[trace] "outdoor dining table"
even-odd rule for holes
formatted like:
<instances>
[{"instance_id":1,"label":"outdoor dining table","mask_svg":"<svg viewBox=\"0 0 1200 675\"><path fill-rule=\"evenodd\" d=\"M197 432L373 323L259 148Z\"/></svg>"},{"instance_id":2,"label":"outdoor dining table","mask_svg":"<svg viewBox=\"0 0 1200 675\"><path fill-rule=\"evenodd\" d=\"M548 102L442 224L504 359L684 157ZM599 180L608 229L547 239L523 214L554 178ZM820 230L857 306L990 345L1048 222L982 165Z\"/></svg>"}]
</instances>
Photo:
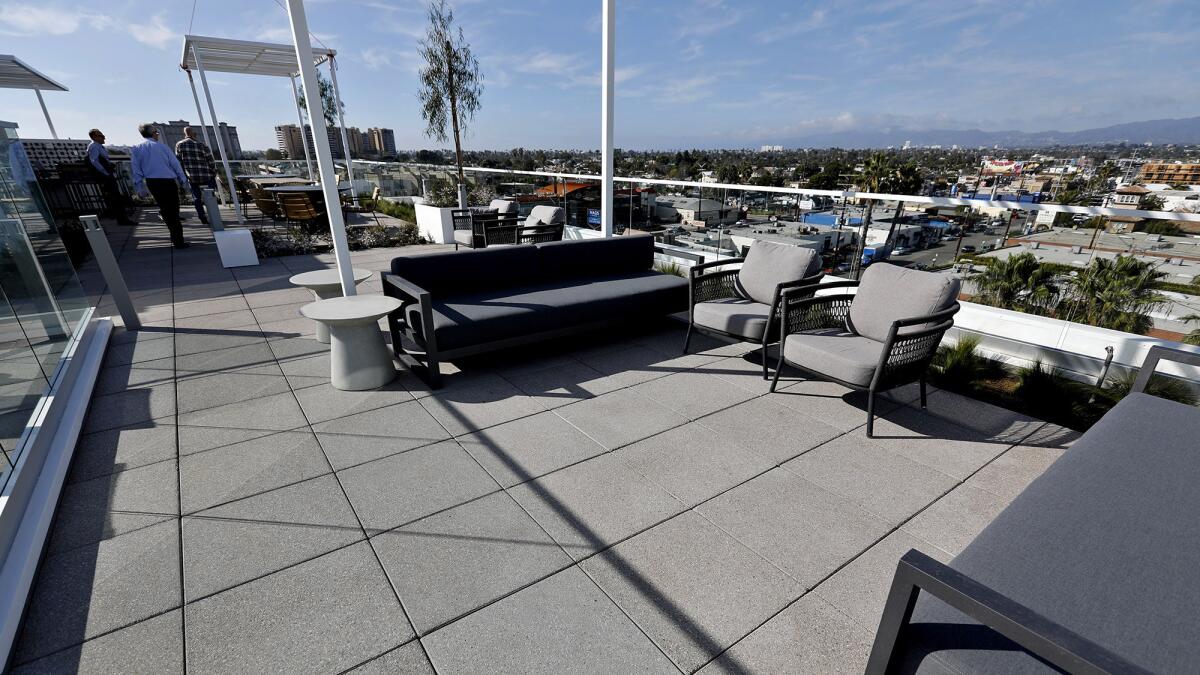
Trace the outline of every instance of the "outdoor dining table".
<instances>
[{"instance_id":1,"label":"outdoor dining table","mask_svg":"<svg viewBox=\"0 0 1200 675\"><path fill-rule=\"evenodd\" d=\"M244 177L247 181L252 183L261 188L266 188L274 186L291 185L303 185L308 184L312 181L295 174L287 174L283 175L274 175L248 176Z\"/></svg>"}]
</instances>

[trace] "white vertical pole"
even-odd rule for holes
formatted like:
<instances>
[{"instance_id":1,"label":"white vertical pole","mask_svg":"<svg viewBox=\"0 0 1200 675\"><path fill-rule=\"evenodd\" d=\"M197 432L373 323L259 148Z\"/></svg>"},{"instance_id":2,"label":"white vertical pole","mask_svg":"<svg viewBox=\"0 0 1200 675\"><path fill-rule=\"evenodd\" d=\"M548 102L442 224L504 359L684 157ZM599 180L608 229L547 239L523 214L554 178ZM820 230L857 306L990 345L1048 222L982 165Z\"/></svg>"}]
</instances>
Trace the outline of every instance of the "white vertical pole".
<instances>
[{"instance_id":1,"label":"white vertical pole","mask_svg":"<svg viewBox=\"0 0 1200 675\"><path fill-rule=\"evenodd\" d=\"M292 90L298 116L299 130L301 138L301 144L304 151L307 170L310 181L313 176L313 170L312 161L304 129L305 129L304 116L300 106L299 95L294 76L288 76L292 86ZM294 160L298 158L289 158Z\"/></svg>"},{"instance_id":2,"label":"white vertical pole","mask_svg":"<svg viewBox=\"0 0 1200 675\"><path fill-rule=\"evenodd\" d=\"M602 0L602 105L601 120L602 124L601 209L601 229L604 237L611 237L613 232L613 130L615 77L613 60L615 47L615 0Z\"/></svg>"},{"instance_id":3,"label":"white vertical pole","mask_svg":"<svg viewBox=\"0 0 1200 675\"><path fill-rule=\"evenodd\" d=\"M212 147L209 136L207 133L204 116L199 101L192 74L190 70L186 70L194 100L201 130L205 145L211 149ZM217 129L214 128L214 133L217 133Z\"/></svg>"},{"instance_id":4,"label":"white vertical pole","mask_svg":"<svg viewBox=\"0 0 1200 675\"><path fill-rule=\"evenodd\" d=\"M351 152L347 136L336 72L337 68L334 56L331 54L329 58L329 68L340 129L341 140L347 167L347 176L351 186L352 202L355 208L359 206L357 192L353 189L354 183Z\"/></svg>"},{"instance_id":5,"label":"white vertical pole","mask_svg":"<svg viewBox=\"0 0 1200 675\"><path fill-rule=\"evenodd\" d=\"M59 138L57 134L40 90L35 88L34 90L48 126L52 137L57 140Z\"/></svg>"},{"instance_id":6,"label":"white vertical pole","mask_svg":"<svg viewBox=\"0 0 1200 675\"><path fill-rule=\"evenodd\" d=\"M208 107L217 145L222 161L227 180L227 185L231 195L235 215L239 223L245 222L242 214L229 160L219 128L219 123L212 100L203 65L196 48L192 45L193 58L196 63Z\"/></svg>"},{"instance_id":7,"label":"white vertical pole","mask_svg":"<svg viewBox=\"0 0 1200 675\"><path fill-rule=\"evenodd\" d=\"M334 168L326 124L322 114L310 115L314 140L314 145L334 248L335 258L344 296L356 296L351 257L348 247L337 187L337 176ZM319 86L311 47L303 0L287 0L287 7L303 86L309 97L311 110L313 96L319 96Z\"/></svg>"}]
</instances>

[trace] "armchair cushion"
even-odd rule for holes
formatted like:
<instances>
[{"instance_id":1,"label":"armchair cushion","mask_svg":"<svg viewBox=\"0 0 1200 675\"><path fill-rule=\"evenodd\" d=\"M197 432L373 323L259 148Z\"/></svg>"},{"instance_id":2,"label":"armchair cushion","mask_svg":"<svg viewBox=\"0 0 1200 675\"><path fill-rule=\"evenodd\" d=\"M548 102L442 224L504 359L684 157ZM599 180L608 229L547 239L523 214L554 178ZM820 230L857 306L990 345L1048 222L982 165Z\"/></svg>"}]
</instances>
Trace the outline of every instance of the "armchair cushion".
<instances>
[{"instance_id":1,"label":"armchair cushion","mask_svg":"<svg viewBox=\"0 0 1200 675\"><path fill-rule=\"evenodd\" d=\"M877 263L868 267L863 274L856 294L849 311L849 322L855 333L881 342L885 341L893 322L901 319L929 315L948 308L957 300L960 284L958 279L938 273L908 269L887 263ZM930 326L923 324L905 328L906 332L914 332Z\"/></svg>"},{"instance_id":2,"label":"armchair cushion","mask_svg":"<svg viewBox=\"0 0 1200 675\"><path fill-rule=\"evenodd\" d=\"M558 207L543 205L538 205L533 207L525 222L525 226L532 226L540 222L544 224L565 223L565 211L562 207Z\"/></svg>"},{"instance_id":3,"label":"armchair cushion","mask_svg":"<svg viewBox=\"0 0 1200 675\"><path fill-rule=\"evenodd\" d=\"M488 205L488 209L503 215L516 215L518 212L518 204L516 201L500 199L492 199Z\"/></svg>"},{"instance_id":4,"label":"armchair cushion","mask_svg":"<svg viewBox=\"0 0 1200 675\"><path fill-rule=\"evenodd\" d=\"M698 325L727 333L741 336L750 341L760 341L765 334L771 308L770 305L738 298L732 298L706 302L700 302L695 305L693 311L694 322Z\"/></svg>"},{"instance_id":5,"label":"armchair cushion","mask_svg":"<svg viewBox=\"0 0 1200 675\"><path fill-rule=\"evenodd\" d=\"M454 241L460 245L464 245L469 247L473 246L474 238L474 234L472 230L462 229L456 229L454 232Z\"/></svg>"},{"instance_id":6,"label":"armchair cushion","mask_svg":"<svg viewBox=\"0 0 1200 675\"><path fill-rule=\"evenodd\" d=\"M738 274L738 289L744 298L768 305L772 303L776 287L781 283L796 281L817 273L820 269L820 256L813 249L759 240L752 245Z\"/></svg>"},{"instance_id":7,"label":"armchair cushion","mask_svg":"<svg viewBox=\"0 0 1200 675\"><path fill-rule=\"evenodd\" d=\"M783 344L784 357L789 363L824 376L862 387L868 387L871 383L884 346L881 342L840 329L824 329L788 335Z\"/></svg>"}]
</instances>

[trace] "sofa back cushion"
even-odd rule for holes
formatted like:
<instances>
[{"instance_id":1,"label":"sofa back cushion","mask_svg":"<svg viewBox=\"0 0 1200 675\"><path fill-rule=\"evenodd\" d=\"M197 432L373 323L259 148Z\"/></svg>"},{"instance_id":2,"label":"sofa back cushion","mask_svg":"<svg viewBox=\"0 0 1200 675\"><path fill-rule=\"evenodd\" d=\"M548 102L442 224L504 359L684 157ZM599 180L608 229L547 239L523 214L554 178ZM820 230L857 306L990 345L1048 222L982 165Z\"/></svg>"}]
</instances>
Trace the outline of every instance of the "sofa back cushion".
<instances>
[{"instance_id":1,"label":"sofa back cushion","mask_svg":"<svg viewBox=\"0 0 1200 675\"><path fill-rule=\"evenodd\" d=\"M391 262L391 271L437 296L445 296L459 293L526 285L540 280L538 251L532 246L524 245L395 257Z\"/></svg>"},{"instance_id":2,"label":"sofa back cushion","mask_svg":"<svg viewBox=\"0 0 1200 675\"><path fill-rule=\"evenodd\" d=\"M821 259L814 249L760 240L753 243L738 274L737 288L744 298L769 305L773 302L776 287L781 283L796 281L817 273L820 269Z\"/></svg>"},{"instance_id":3,"label":"sofa back cushion","mask_svg":"<svg viewBox=\"0 0 1200 675\"><path fill-rule=\"evenodd\" d=\"M545 280L556 280L616 275L647 271L653 267L654 241L653 236L644 234L591 239L557 241L537 244L540 273Z\"/></svg>"},{"instance_id":4,"label":"sofa back cushion","mask_svg":"<svg viewBox=\"0 0 1200 675\"><path fill-rule=\"evenodd\" d=\"M489 202L488 209L490 210L494 210L498 213L504 215L516 215L518 212L518 204L516 201L500 199L494 199Z\"/></svg>"},{"instance_id":5,"label":"sofa back cushion","mask_svg":"<svg viewBox=\"0 0 1200 675\"><path fill-rule=\"evenodd\" d=\"M565 211L562 207L558 207L543 205L538 205L533 207L525 222L526 226L533 226L539 223L546 224L565 223Z\"/></svg>"},{"instance_id":6,"label":"sofa back cushion","mask_svg":"<svg viewBox=\"0 0 1200 675\"><path fill-rule=\"evenodd\" d=\"M900 319L929 315L948 308L958 299L960 281L948 275L909 269L886 263L877 263L868 267L863 274L849 313L850 325L857 334L879 341L885 341L893 322ZM921 330L925 325L905 327L904 332Z\"/></svg>"}]
</instances>

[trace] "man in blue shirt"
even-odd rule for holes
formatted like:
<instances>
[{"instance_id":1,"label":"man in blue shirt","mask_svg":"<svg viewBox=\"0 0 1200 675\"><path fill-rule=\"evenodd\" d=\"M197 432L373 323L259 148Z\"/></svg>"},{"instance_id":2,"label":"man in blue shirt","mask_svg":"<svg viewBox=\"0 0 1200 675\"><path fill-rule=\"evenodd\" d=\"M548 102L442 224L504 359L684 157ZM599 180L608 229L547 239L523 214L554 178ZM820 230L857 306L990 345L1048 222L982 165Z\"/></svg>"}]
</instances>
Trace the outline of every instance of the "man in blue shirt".
<instances>
[{"instance_id":1,"label":"man in blue shirt","mask_svg":"<svg viewBox=\"0 0 1200 675\"><path fill-rule=\"evenodd\" d=\"M135 190L142 196L152 195L159 208L163 221L167 226L175 248L187 248L188 244L184 241L180 216L179 188L190 191L190 184L175 154L164 144L158 141L159 131L151 124L145 123L138 126L138 131L145 140L131 148L131 162Z\"/></svg>"},{"instance_id":2,"label":"man in blue shirt","mask_svg":"<svg viewBox=\"0 0 1200 675\"><path fill-rule=\"evenodd\" d=\"M106 136L98 129L91 129L88 134L91 139L86 152L87 162L102 190L106 207L106 217L115 218L120 225L134 225L134 221L128 218L126 207L126 198L121 192L117 182L116 166L111 163L107 150L104 145Z\"/></svg>"}]
</instances>

